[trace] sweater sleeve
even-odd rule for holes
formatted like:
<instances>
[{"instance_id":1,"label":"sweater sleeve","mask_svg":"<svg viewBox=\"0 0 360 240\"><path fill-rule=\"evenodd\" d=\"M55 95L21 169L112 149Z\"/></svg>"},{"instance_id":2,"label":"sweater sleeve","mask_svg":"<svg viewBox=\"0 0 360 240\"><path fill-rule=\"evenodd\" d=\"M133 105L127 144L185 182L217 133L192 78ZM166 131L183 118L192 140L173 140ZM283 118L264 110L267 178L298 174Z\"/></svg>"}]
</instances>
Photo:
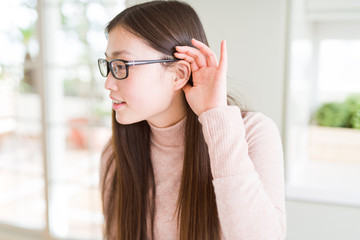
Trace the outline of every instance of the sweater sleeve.
<instances>
[{"instance_id":1,"label":"sweater sleeve","mask_svg":"<svg viewBox=\"0 0 360 240\"><path fill-rule=\"evenodd\" d=\"M286 234L286 219L284 189L284 173L283 152L281 138L275 123L267 116L259 112L251 113L243 119L239 108L235 106L227 106L208 110L200 115L199 120L202 125L204 137L208 146L215 193L222 235L224 239L265 240L284 239Z\"/></svg>"}]
</instances>

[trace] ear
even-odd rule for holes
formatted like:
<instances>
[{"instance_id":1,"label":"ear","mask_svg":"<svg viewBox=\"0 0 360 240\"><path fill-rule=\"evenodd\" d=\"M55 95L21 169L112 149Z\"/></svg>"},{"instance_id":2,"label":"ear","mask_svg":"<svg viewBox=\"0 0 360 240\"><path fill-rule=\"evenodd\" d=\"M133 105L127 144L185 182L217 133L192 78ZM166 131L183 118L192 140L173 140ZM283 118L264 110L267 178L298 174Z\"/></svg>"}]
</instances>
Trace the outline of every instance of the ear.
<instances>
[{"instance_id":1,"label":"ear","mask_svg":"<svg viewBox=\"0 0 360 240\"><path fill-rule=\"evenodd\" d=\"M178 90L183 88L187 83L191 75L191 68L190 63L184 60L181 60L177 61L175 66L176 70L176 77L174 81L174 90Z\"/></svg>"}]
</instances>

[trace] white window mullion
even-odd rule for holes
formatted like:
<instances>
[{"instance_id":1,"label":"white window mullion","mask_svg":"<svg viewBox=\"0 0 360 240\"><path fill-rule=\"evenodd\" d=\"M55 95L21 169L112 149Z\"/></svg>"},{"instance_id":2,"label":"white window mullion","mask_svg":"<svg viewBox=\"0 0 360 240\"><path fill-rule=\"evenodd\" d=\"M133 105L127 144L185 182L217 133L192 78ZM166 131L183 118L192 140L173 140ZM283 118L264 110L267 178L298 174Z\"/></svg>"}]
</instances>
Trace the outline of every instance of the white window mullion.
<instances>
[{"instance_id":1,"label":"white window mullion","mask_svg":"<svg viewBox=\"0 0 360 240\"><path fill-rule=\"evenodd\" d=\"M49 228L49 170L48 172L49 164L49 160L48 162L49 155L48 153L50 152L48 146L47 141L49 137L48 134L48 129L46 123L48 120L47 111L48 105L46 100L47 90L48 89L47 84L45 80L46 73L45 60L46 58L45 53L46 31L44 31L46 25L45 10L46 12L44 0L38 0L37 8L38 16L37 27L38 31L39 51L37 69L37 76L40 80L39 79L40 85L41 109L42 109L41 114L42 129L43 161L45 189L44 189L46 204L45 218L46 218L45 224L44 235L44 239L51 239Z\"/></svg>"}]
</instances>

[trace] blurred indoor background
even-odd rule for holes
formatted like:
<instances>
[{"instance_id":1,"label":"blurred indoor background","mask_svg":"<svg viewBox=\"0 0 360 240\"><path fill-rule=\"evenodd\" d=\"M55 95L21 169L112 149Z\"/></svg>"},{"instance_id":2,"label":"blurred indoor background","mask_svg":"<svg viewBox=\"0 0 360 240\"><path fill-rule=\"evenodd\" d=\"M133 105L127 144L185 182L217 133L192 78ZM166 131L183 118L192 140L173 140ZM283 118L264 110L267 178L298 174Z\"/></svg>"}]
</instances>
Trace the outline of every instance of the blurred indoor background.
<instances>
[{"instance_id":1,"label":"blurred indoor background","mask_svg":"<svg viewBox=\"0 0 360 240\"><path fill-rule=\"evenodd\" d=\"M221 39L227 39L229 55L228 91L241 97L242 103L252 110L263 112L274 120L278 127L283 141L286 179L287 240L356 240L360 238L360 0L187 0L198 12L203 22L211 46L219 57ZM0 0L0 240L19 240L102 239L102 218L99 188L99 169L100 153L110 134L111 103L96 64L98 58L103 57L107 42L104 33L106 23L126 7L142 1L133 0Z\"/></svg>"}]
</instances>

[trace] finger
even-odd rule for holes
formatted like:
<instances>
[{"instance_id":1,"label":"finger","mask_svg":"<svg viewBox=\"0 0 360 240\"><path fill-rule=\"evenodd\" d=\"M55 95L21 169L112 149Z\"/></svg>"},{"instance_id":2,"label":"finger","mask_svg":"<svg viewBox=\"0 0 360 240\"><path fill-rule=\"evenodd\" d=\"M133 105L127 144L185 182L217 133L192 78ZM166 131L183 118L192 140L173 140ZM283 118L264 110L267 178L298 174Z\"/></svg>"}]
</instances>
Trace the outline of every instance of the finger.
<instances>
[{"instance_id":1,"label":"finger","mask_svg":"<svg viewBox=\"0 0 360 240\"><path fill-rule=\"evenodd\" d=\"M175 54L174 52L175 57L179 58L180 59L184 59L186 61L190 63L190 65L192 72L198 71L199 67L196 62L195 59L187 55L188 54L180 53L176 52Z\"/></svg>"},{"instance_id":2,"label":"finger","mask_svg":"<svg viewBox=\"0 0 360 240\"><path fill-rule=\"evenodd\" d=\"M199 48L200 52L206 56L206 58L208 66L217 66L217 62L218 62L215 54L208 46L200 41L196 40L197 39L192 39L192 42L195 47Z\"/></svg>"},{"instance_id":3,"label":"finger","mask_svg":"<svg viewBox=\"0 0 360 240\"><path fill-rule=\"evenodd\" d=\"M206 57L197 49L193 47L185 46L177 46L176 49L179 52L184 53L190 56L195 60L197 64L200 68L203 67L207 66Z\"/></svg>"},{"instance_id":4,"label":"finger","mask_svg":"<svg viewBox=\"0 0 360 240\"><path fill-rule=\"evenodd\" d=\"M219 66L219 70L226 72L227 70L227 51L226 40L223 40L221 44L221 52Z\"/></svg>"}]
</instances>

